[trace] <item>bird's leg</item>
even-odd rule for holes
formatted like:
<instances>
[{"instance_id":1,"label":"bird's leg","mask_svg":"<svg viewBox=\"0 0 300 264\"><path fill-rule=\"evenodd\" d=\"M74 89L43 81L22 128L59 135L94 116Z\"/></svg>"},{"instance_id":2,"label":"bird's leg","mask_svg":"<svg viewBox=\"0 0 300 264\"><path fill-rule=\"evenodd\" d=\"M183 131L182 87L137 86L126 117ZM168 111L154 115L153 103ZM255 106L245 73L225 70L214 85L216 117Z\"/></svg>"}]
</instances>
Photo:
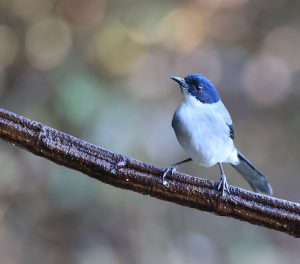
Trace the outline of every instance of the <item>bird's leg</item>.
<instances>
[{"instance_id":1,"label":"bird's leg","mask_svg":"<svg viewBox=\"0 0 300 264\"><path fill-rule=\"evenodd\" d=\"M193 161L191 160L193 159L189 158L188 159L175 163L168 167L164 169L163 174L163 185L168 185L168 182L164 179L168 176L169 172L171 176L176 170L177 166L187 162Z\"/></svg>"},{"instance_id":2,"label":"bird's leg","mask_svg":"<svg viewBox=\"0 0 300 264\"><path fill-rule=\"evenodd\" d=\"M220 181L218 186L218 190L221 190L222 194L222 196L224 196L224 192L225 190L230 194L229 188L226 177L224 171L223 167L221 163L218 163L219 169L220 167L221 174Z\"/></svg>"}]
</instances>

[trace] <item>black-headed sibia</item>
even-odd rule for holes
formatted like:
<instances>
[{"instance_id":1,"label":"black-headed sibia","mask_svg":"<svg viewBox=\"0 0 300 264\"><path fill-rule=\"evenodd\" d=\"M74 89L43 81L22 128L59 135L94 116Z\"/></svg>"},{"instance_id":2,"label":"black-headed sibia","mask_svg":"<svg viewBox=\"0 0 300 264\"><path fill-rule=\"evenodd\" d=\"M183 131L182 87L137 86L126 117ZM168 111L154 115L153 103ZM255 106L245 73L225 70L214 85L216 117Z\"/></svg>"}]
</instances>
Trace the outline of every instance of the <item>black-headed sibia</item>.
<instances>
[{"instance_id":1,"label":"black-headed sibia","mask_svg":"<svg viewBox=\"0 0 300 264\"><path fill-rule=\"evenodd\" d=\"M221 174L220 181L218 187L224 196L224 191L230 192L222 164L227 163L231 164L247 181L255 191L271 195L273 190L264 175L255 168L252 164L234 145L234 131L232 119L228 111L222 102L220 96L212 82L205 76L198 74L190 74L183 78L174 76L170 78L179 84L184 98L182 102L175 111L172 122L172 126L175 132L177 139L190 158L176 163L165 169L163 176L163 182L167 185L166 177L169 173L173 173L178 165L186 162L193 161L202 166L209 167L218 164Z\"/></svg>"}]
</instances>

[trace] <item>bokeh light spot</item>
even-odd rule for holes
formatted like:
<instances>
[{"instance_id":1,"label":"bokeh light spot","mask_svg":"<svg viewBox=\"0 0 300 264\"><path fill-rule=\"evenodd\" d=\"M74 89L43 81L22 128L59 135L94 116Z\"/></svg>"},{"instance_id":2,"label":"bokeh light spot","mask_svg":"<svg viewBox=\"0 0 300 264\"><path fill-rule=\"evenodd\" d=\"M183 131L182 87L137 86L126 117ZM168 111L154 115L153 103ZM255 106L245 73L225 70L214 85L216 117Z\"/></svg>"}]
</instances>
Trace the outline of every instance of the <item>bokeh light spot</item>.
<instances>
[{"instance_id":1,"label":"bokeh light spot","mask_svg":"<svg viewBox=\"0 0 300 264\"><path fill-rule=\"evenodd\" d=\"M60 0L58 5L61 12L67 20L75 26L75 27L84 29L89 28L98 24L102 21L105 13L105 0L84 0L86 1L78 0Z\"/></svg>"},{"instance_id":2,"label":"bokeh light spot","mask_svg":"<svg viewBox=\"0 0 300 264\"><path fill-rule=\"evenodd\" d=\"M164 44L170 49L180 52L186 52L191 50L197 46L202 41L204 36L203 27L203 23L200 9L196 8L184 7L186 8L178 8L171 11L166 16L161 22L159 26L160 34L165 35Z\"/></svg>"},{"instance_id":3,"label":"bokeh light spot","mask_svg":"<svg viewBox=\"0 0 300 264\"><path fill-rule=\"evenodd\" d=\"M101 85L99 81L83 72L78 74L71 74L67 76L61 81L57 84L57 92L58 96L55 102L56 110L59 115L64 117L69 122L73 124L80 125L88 121L96 111L98 105L101 98L100 89Z\"/></svg>"},{"instance_id":4,"label":"bokeh light spot","mask_svg":"<svg viewBox=\"0 0 300 264\"><path fill-rule=\"evenodd\" d=\"M70 29L66 23L62 20L53 18L54 19L46 19L34 24L29 30L26 37L26 49L29 60L32 65L37 68L41 70L48 70L53 68L62 63L71 48L72 38Z\"/></svg>"},{"instance_id":5,"label":"bokeh light spot","mask_svg":"<svg viewBox=\"0 0 300 264\"><path fill-rule=\"evenodd\" d=\"M5 25L0 25L0 72L8 66L15 60L18 49L18 42L17 35L14 30L9 27Z\"/></svg>"},{"instance_id":6,"label":"bokeh light spot","mask_svg":"<svg viewBox=\"0 0 300 264\"><path fill-rule=\"evenodd\" d=\"M169 93L171 89L169 76L171 75L170 70L170 64L167 57L163 54L159 53L149 53L142 58L135 69L131 73L128 84L127 88L131 91L134 97L143 98L158 98Z\"/></svg>"},{"instance_id":7,"label":"bokeh light spot","mask_svg":"<svg viewBox=\"0 0 300 264\"><path fill-rule=\"evenodd\" d=\"M249 61L245 67L243 79L244 89L249 98L259 105L265 106L269 106L283 101L287 98L290 92L291 88L291 72L288 66L285 62L278 58L262 54Z\"/></svg>"},{"instance_id":8,"label":"bokeh light spot","mask_svg":"<svg viewBox=\"0 0 300 264\"><path fill-rule=\"evenodd\" d=\"M221 41L234 42L234 41L247 39L251 30L248 20L243 16L236 12L228 13L221 13L213 19L210 20L207 26L211 29L207 31L207 35L211 36L217 40ZM239 25L236 27L232 25ZM226 34L223 33L226 32Z\"/></svg>"},{"instance_id":9,"label":"bokeh light spot","mask_svg":"<svg viewBox=\"0 0 300 264\"><path fill-rule=\"evenodd\" d=\"M285 61L294 71L300 70L300 31L294 27L288 26L283 26L273 30L265 37L263 45L263 52L270 55L279 57L280 59Z\"/></svg>"},{"instance_id":10,"label":"bokeh light spot","mask_svg":"<svg viewBox=\"0 0 300 264\"><path fill-rule=\"evenodd\" d=\"M100 31L96 34L93 40L92 46L88 52L88 54L92 60L96 60L96 65L98 61L101 67L110 75L123 75L128 73L136 64L142 53L142 47L133 41L129 36L128 31L124 25L119 22L114 21L108 24Z\"/></svg>"},{"instance_id":11,"label":"bokeh light spot","mask_svg":"<svg viewBox=\"0 0 300 264\"><path fill-rule=\"evenodd\" d=\"M162 41L166 36L160 29L160 24L162 20L172 7L171 3L167 1L162 1L158 2L148 1L147 2L139 1L131 8L127 10L122 21L127 28L130 36L135 42L145 45L154 44Z\"/></svg>"},{"instance_id":12,"label":"bokeh light spot","mask_svg":"<svg viewBox=\"0 0 300 264\"><path fill-rule=\"evenodd\" d=\"M49 13L53 7L54 3L54 0L24 0L11 0L11 6L14 13L21 18L31 20L37 19L37 18Z\"/></svg>"},{"instance_id":13,"label":"bokeh light spot","mask_svg":"<svg viewBox=\"0 0 300 264\"><path fill-rule=\"evenodd\" d=\"M219 0L197 0L202 4L208 6L213 9L224 8L232 7L232 6L234 7L246 4L249 1L247 0L225 0L227 1Z\"/></svg>"}]
</instances>

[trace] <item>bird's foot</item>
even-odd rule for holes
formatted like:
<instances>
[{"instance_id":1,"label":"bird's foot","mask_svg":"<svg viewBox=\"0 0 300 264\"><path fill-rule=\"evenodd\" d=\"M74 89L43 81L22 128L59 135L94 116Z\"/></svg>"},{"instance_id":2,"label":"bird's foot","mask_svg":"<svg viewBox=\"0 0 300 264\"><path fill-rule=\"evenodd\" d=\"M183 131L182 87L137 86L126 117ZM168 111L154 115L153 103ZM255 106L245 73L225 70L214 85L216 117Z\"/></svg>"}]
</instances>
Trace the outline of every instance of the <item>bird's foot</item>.
<instances>
[{"instance_id":1,"label":"bird's foot","mask_svg":"<svg viewBox=\"0 0 300 264\"><path fill-rule=\"evenodd\" d=\"M172 176L175 171L176 173L176 170L177 166L175 165L171 165L171 166L164 169L162 179L163 177L163 184L164 186L168 186L168 181L166 179L167 176Z\"/></svg>"},{"instance_id":2,"label":"bird's foot","mask_svg":"<svg viewBox=\"0 0 300 264\"><path fill-rule=\"evenodd\" d=\"M221 196L223 197L225 193L226 190L229 195L230 193L229 186L227 182L227 180L225 174L221 174L220 181L218 186L218 190L222 191L221 192Z\"/></svg>"}]
</instances>

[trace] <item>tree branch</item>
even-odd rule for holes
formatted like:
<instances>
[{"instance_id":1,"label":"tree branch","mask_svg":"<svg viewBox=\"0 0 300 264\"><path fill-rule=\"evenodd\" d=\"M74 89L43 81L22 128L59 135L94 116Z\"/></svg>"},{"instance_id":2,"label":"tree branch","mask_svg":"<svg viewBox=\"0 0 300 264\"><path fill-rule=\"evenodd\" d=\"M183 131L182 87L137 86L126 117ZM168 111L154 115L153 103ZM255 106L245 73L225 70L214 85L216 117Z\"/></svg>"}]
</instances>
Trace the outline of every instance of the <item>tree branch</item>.
<instances>
[{"instance_id":1,"label":"tree branch","mask_svg":"<svg viewBox=\"0 0 300 264\"><path fill-rule=\"evenodd\" d=\"M191 176L177 172L173 174L167 187L162 184L162 169L150 164L144 163L126 156L114 153L83 141L79 139L8 111L0 108L0 138L15 144L37 155L48 159L56 163L81 172L93 178L114 186L148 195L175 203L220 215L231 217L254 224L281 231L296 237L300 237L300 204L274 198L243 190L236 187L230 186L231 194L221 198L215 182Z\"/></svg>"}]
</instances>

